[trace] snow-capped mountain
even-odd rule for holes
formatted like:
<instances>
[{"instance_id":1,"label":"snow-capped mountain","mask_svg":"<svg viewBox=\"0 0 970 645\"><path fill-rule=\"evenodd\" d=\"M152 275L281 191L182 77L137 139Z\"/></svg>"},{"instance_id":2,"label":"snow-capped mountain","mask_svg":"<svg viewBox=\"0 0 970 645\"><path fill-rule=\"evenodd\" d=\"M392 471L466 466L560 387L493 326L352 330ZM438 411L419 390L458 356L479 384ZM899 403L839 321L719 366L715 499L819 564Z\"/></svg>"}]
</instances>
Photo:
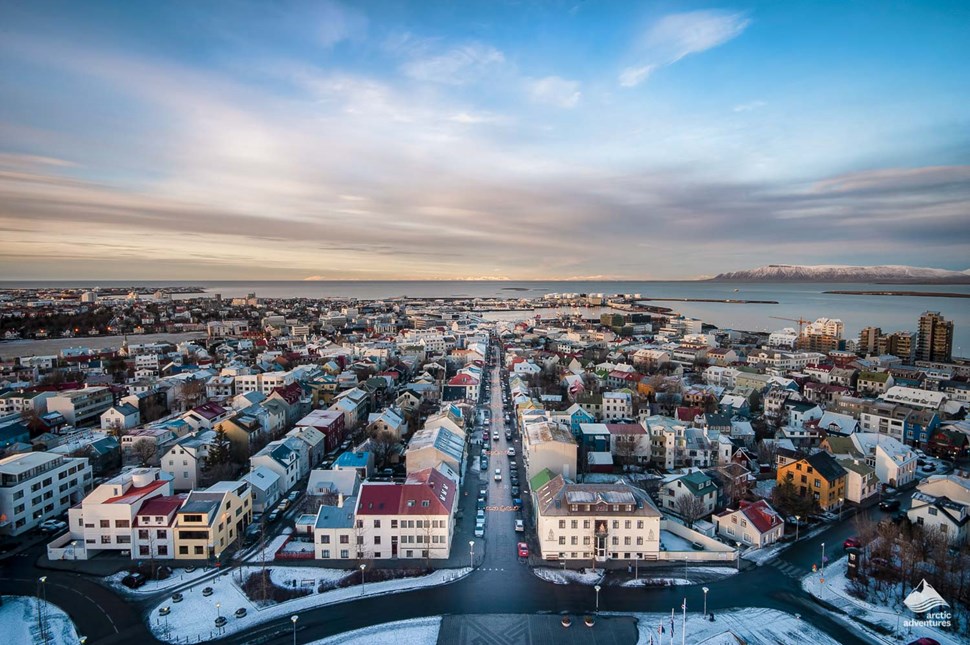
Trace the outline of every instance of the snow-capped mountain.
<instances>
[{"instance_id":1,"label":"snow-capped mountain","mask_svg":"<svg viewBox=\"0 0 970 645\"><path fill-rule=\"evenodd\" d=\"M970 284L970 269L962 272L940 269L897 265L875 266L816 265L768 265L754 269L719 274L711 280L727 282L798 282L899 283Z\"/></svg>"}]
</instances>

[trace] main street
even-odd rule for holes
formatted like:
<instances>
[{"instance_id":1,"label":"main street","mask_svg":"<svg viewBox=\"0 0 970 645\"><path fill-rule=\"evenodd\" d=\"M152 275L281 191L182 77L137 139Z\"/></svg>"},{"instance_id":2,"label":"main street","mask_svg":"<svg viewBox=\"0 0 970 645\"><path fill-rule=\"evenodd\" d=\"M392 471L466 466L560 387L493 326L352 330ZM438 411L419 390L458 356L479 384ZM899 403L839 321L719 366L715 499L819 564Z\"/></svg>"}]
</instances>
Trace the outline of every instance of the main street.
<instances>
[{"instance_id":1,"label":"main street","mask_svg":"<svg viewBox=\"0 0 970 645\"><path fill-rule=\"evenodd\" d=\"M475 614L592 613L596 594L591 586L551 584L538 579L516 554L516 543L523 535L514 531L514 513L501 509L487 512L485 545L476 539L476 570L464 579L448 585L385 596L360 599L338 605L302 611L297 626L298 642L305 643L355 629L411 618L447 614ZM869 643L816 605L801 588L800 580L821 558L821 542L825 542L832 561L841 555L841 541L855 533L851 519L845 519L794 545L768 564L708 584L707 606L713 613L738 607L764 607L797 614L841 644ZM3 593L34 596L37 592L37 578L46 574L46 598L67 612L89 643L157 643L145 625L143 614L158 598L132 601L86 577L69 572L41 570L33 564L43 550L43 544L5 561ZM600 591L600 610L606 612L637 613L664 613L679 607L686 596L688 612L700 611L704 598L700 586L629 588L607 585ZM499 441L488 441L494 454L490 457L488 470L481 473L481 481L489 483L489 507L511 507L508 457L499 369L496 365L490 375L491 432L498 433ZM264 643L291 645L293 626L288 616L267 622L251 630L222 639L223 643ZM478 482L471 470L466 479L471 494L477 495ZM494 482L494 469L500 468L502 482ZM524 470L520 468L522 487L526 484ZM517 456L521 460L520 447L513 441ZM455 543L453 549L464 549L464 545Z\"/></svg>"}]
</instances>

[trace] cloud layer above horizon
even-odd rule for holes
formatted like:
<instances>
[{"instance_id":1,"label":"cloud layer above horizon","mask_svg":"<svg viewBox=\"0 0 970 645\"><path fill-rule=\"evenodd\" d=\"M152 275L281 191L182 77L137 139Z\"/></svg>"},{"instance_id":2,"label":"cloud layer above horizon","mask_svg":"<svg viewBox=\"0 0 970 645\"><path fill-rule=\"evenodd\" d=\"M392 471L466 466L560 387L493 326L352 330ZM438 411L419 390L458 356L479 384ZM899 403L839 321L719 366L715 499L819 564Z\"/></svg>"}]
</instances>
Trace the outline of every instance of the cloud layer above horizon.
<instances>
[{"instance_id":1,"label":"cloud layer above horizon","mask_svg":"<svg viewBox=\"0 0 970 645\"><path fill-rule=\"evenodd\" d=\"M873 10L882 3L825 4L743 3L716 6L702 3L586 4L473 2L381 3L291 2L272 4L242 0L230 3L86 4L49 2L0 8L0 240L0 274L5 279L564 279L654 279L694 277L778 262L810 264L904 264L966 270L970 249L970 81L969 8L957 2Z\"/></svg>"}]
</instances>

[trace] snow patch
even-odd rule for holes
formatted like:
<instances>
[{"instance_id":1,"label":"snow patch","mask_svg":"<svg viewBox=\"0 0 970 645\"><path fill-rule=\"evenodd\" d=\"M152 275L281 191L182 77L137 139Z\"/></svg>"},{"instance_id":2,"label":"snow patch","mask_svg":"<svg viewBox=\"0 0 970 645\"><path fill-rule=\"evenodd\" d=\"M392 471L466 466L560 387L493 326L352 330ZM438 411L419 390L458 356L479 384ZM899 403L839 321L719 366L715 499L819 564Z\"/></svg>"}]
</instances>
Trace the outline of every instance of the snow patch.
<instances>
[{"instance_id":1,"label":"snow patch","mask_svg":"<svg viewBox=\"0 0 970 645\"><path fill-rule=\"evenodd\" d=\"M438 616L387 623L356 630L311 643L311 645L400 645L404 642L408 645L436 645L442 618Z\"/></svg>"},{"instance_id":2,"label":"snow patch","mask_svg":"<svg viewBox=\"0 0 970 645\"><path fill-rule=\"evenodd\" d=\"M732 635L737 635L748 645L776 645L781 642L790 645L839 645L834 640L805 621L780 611L757 607L730 610L716 613L714 622L704 619L699 606L688 606L686 622L686 642L698 645L736 645L739 641ZM671 614L633 614L638 619L639 645L662 642L666 643L671 634ZM681 642L684 624L682 612L678 607L673 618L673 642ZM661 639L659 631L661 625L665 631Z\"/></svg>"},{"instance_id":3,"label":"snow patch","mask_svg":"<svg viewBox=\"0 0 970 645\"><path fill-rule=\"evenodd\" d=\"M79 636L73 623L64 611L51 603L27 596L5 596L0 607L0 624L3 628L3 638L5 642L20 644L45 642L43 636L47 638L47 645L76 645L79 641Z\"/></svg>"},{"instance_id":4,"label":"snow patch","mask_svg":"<svg viewBox=\"0 0 970 645\"><path fill-rule=\"evenodd\" d=\"M546 568L535 568L532 573L544 581L561 585L571 584L590 585L590 586L602 583L605 573L603 569L593 570L585 569L581 571Z\"/></svg>"}]
</instances>

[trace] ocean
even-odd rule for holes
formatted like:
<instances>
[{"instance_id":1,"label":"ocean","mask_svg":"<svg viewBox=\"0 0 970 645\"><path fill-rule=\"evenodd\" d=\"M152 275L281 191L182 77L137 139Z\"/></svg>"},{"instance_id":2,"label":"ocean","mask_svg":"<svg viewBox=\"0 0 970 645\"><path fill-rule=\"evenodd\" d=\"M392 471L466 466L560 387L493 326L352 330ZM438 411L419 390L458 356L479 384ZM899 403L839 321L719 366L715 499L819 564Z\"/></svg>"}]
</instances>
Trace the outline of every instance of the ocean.
<instances>
[{"instance_id":1,"label":"ocean","mask_svg":"<svg viewBox=\"0 0 970 645\"><path fill-rule=\"evenodd\" d=\"M845 336L852 339L865 326L879 326L886 332L916 329L919 316L925 310L938 311L947 319L954 322L954 355L963 356L970 351L970 299L933 297L838 295L824 292L834 290L894 290L970 294L970 285L885 285L854 283L733 283L690 281L384 281L182 281L18 282L0 281L0 289L55 287L198 287L205 290L205 297L219 293L224 298L241 297L251 293L267 298L302 297L306 298L349 297L376 299L404 296L425 298L476 297L536 298L548 293L639 293L644 301L654 298L686 298L772 300L778 305L695 302L652 302L723 328L766 331L788 327L797 327L797 323L775 318L801 318L813 320L819 317L839 318L845 323ZM529 312L499 313L504 318L526 318Z\"/></svg>"}]
</instances>

